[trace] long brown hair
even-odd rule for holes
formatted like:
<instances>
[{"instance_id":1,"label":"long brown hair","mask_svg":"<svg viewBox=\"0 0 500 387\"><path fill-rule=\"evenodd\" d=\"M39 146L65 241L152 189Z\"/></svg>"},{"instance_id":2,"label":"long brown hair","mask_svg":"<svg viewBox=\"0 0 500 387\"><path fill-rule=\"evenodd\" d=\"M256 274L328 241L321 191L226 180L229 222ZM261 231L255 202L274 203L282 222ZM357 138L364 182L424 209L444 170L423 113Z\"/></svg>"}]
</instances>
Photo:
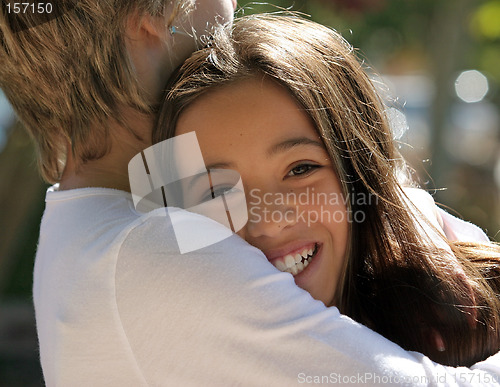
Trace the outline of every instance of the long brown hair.
<instances>
[{"instance_id":1,"label":"long brown hair","mask_svg":"<svg viewBox=\"0 0 500 387\"><path fill-rule=\"evenodd\" d=\"M500 247L494 244L454 243L441 239L446 248L432 242L439 234L428 237L417 222L416 210L405 198L400 175L408 169L396 149L385 113L384 106L351 46L335 31L295 16L256 15L240 18L234 24L216 31L208 47L196 53L184 64L170 84L153 138L154 143L174 136L177 119L192 101L214 88L245 78L264 75L280 83L303 107L315 124L340 178L345 196L350 198L360 194L375 195L377 200L366 203L351 200L348 204L352 212L363 211L366 218L363 222L351 222L348 259L343 280L337 292L336 304L341 312L366 325L409 350L420 351L440 363L452 365L470 365L498 351L500 347L499 327L500 323L499 278Z\"/></svg>"}]
</instances>

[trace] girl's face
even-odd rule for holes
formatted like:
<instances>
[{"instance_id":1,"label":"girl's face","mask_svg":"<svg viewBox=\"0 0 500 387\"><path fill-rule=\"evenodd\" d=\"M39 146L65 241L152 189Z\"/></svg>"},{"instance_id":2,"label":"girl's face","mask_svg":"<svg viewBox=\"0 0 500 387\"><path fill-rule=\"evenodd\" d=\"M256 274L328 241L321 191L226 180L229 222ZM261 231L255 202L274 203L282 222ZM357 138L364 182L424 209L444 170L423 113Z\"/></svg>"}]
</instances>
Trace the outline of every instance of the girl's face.
<instances>
[{"instance_id":1,"label":"girl's face","mask_svg":"<svg viewBox=\"0 0 500 387\"><path fill-rule=\"evenodd\" d=\"M265 78L254 78L221 87L200 97L181 113L176 130L176 136L195 130L207 169L234 169L241 175L245 191L249 220L238 234L251 244L262 250L271 263L280 270L290 272L294 277L296 284L327 305L332 304L344 265L348 236L348 214L338 178L322 142L310 118L282 86Z\"/></svg>"}]
</instances>

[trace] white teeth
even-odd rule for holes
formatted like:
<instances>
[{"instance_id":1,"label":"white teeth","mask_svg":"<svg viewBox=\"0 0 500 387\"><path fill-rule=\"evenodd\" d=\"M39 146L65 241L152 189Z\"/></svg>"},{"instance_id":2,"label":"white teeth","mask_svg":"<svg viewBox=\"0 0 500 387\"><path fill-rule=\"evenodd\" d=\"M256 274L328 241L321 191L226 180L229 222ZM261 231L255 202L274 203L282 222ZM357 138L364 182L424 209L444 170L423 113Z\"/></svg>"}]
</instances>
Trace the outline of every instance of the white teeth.
<instances>
[{"instance_id":1,"label":"white teeth","mask_svg":"<svg viewBox=\"0 0 500 387\"><path fill-rule=\"evenodd\" d=\"M280 260L276 260L274 263L275 267L279 270L282 271L286 271L287 267L285 263L284 262Z\"/></svg>"},{"instance_id":2,"label":"white teeth","mask_svg":"<svg viewBox=\"0 0 500 387\"><path fill-rule=\"evenodd\" d=\"M273 261L274 266L281 271L290 273L294 276L301 272L308 266L312 259L312 256L316 248L312 248L303 250L301 254L294 254L296 255L289 254L281 259L277 259Z\"/></svg>"},{"instance_id":3,"label":"white teeth","mask_svg":"<svg viewBox=\"0 0 500 387\"><path fill-rule=\"evenodd\" d=\"M284 263L286 264L287 268L291 268L295 266L295 258L291 255L286 255L284 258Z\"/></svg>"}]
</instances>

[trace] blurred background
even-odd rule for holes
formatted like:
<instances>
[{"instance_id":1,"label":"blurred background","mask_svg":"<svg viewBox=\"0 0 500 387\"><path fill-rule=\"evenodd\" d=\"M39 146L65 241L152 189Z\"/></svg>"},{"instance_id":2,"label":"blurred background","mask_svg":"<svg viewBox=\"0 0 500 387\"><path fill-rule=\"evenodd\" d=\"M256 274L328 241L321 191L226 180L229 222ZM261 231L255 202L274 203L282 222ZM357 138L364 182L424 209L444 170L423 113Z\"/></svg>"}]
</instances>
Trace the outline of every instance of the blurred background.
<instances>
[{"instance_id":1,"label":"blurred background","mask_svg":"<svg viewBox=\"0 0 500 387\"><path fill-rule=\"evenodd\" d=\"M355 47L385 96L394 130L402 152L415 170L420 184L431 191L437 201L450 208L452 213L481 226L492 240L500 240L500 0L269 0L272 5L239 0L239 15L245 14L278 11L275 6L302 12L316 21L336 29ZM27 135L0 90L0 386L42 386L43 381L39 364L31 292L33 263L47 185L38 176L33 148Z\"/></svg>"}]
</instances>

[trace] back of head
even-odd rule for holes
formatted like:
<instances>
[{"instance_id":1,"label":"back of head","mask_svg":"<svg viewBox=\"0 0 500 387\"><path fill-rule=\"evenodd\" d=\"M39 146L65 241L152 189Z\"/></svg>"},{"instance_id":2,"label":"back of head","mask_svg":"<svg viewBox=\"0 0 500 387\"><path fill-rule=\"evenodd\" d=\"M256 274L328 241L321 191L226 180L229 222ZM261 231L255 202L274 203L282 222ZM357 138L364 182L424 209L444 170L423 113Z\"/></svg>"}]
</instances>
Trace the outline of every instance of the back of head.
<instances>
[{"instance_id":1,"label":"back of head","mask_svg":"<svg viewBox=\"0 0 500 387\"><path fill-rule=\"evenodd\" d=\"M70 147L77 159L83 162L100 157L107 152L107 129L98 125L113 117L118 117L117 107L124 104L145 112L150 110L139 87L125 45L125 23L128 16L133 12L163 15L167 0L64 0L53 4L52 12L59 16L46 22L47 14L34 12L13 12L13 2L2 2L2 11L0 15L0 85L22 121L34 139L38 151L39 163L43 177L51 183L60 179L66 153ZM191 0L173 0L172 7L179 7Z\"/></svg>"}]
</instances>

